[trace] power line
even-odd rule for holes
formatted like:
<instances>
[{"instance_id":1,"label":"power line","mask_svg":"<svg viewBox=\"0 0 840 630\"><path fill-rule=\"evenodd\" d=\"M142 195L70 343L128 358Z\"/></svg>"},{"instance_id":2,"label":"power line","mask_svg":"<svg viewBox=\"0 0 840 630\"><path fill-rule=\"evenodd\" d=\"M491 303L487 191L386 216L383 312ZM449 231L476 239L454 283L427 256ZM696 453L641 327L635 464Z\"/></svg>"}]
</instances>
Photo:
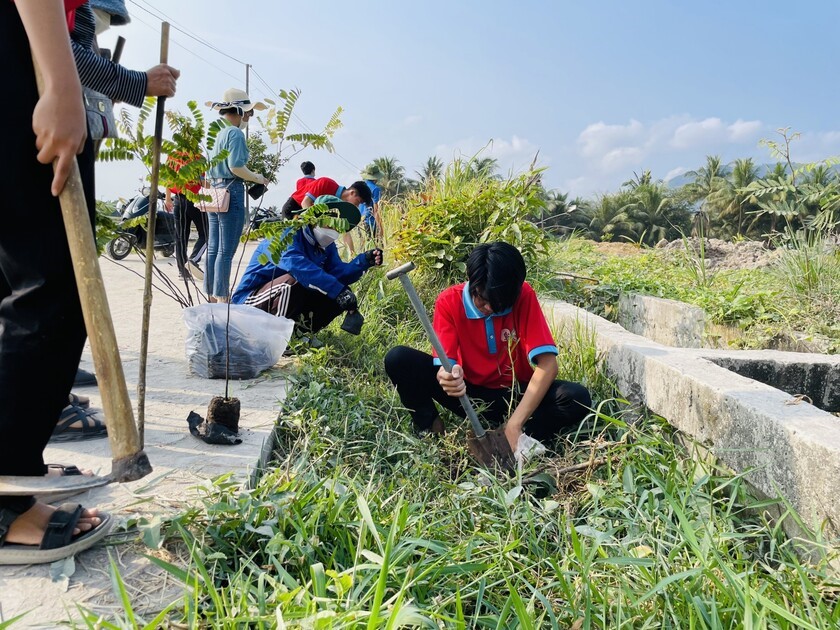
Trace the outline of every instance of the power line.
<instances>
[{"instance_id":1,"label":"power line","mask_svg":"<svg viewBox=\"0 0 840 630\"><path fill-rule=\"evenodd\" d=\"M210 62L205 58L173 38L170 38L170 41L191 54L204 63L222 73L240 82L241 77L238 77ZM134 15L133 18L149 28L151 30L155 32L159 30L144 20Z\"/></svg>"},{"instance_id":2,"label":"power line","mask_svg":"<svg viewBox=\"0 0 840 630\"><path fill-rule=\"evenodd\" d=\"M147 13L160 20L169 22L175 30L177 30L197 42L234 61L243 65L249 65L244 62L223 51L212 44L181 27L164 13L149 3L145 3L159 13L156 13L144 7L134 0L128 0L134 5Z\"/></svg>"},{"instance_id":3,"label":"power line","mask_svg":"<svg viewBox=\"0 0 840 630\"><path fill-rule=\"evenodd\" d=\"M129 0L132 4L160 21L168 21L174 29L217 53L238 63L249 67L262 84L269 90L269 95L261 92L265 97L273 99L276 93L263 77L258 73L254 66L236 58L196 35L190 32L173 20L165 13L146 0L140 0L154 11L143 6L135 0ZM185 50L189 52L205 63L226 75L239 81L239 78L211 63L193 51L173 39L172 41ZM317 134L314 130L306 124L300 116L293 112L292 116L308 133ZM355 170L362 170L338 152L334 150L334 155L346 165ZM151 29L156 30L152 26L140 19L136 18Z\"/></svg>"}]
</instances>

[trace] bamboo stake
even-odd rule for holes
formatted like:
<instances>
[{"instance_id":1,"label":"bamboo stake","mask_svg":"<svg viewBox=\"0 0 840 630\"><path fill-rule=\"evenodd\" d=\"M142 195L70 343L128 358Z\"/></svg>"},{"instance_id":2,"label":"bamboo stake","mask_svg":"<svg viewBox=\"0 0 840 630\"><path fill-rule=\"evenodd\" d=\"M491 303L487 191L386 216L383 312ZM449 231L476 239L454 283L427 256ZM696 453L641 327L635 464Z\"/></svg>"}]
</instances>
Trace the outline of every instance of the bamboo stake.
<instances>
[{"instance_id":1,"label":"bamboo stake","mask_svg":"<svg viewBox=\"0 0 840 630\"><path fill-rule=\"evenodd\" d=\"M165 97L161 96L157 101L151 182L151 187L149 199L149 213L147 218L145 276L138 382L138 413L137 426L141 447L144 443L145 421L146 372L148 353L149 326L152 297L152 279L154 255L155 232L161 148L165 107ZM161 31L160 64L168 64L169 30L170 24L163 21Z\"/></svg>"},{"instance_id":2,"label":"bamboo stake","mask_svg":"<svg viewBox=\"0 0 840 630\"><path fill-rule=\"evenodd\" d=\"M69 177L59 197L61 209L85 324L88 334L104 412L108 420L108 435L112 458L112 479L121 482L138 480L151 472L152 468L143 448L135 424L102 275L77 161L73 159ZM32 58L39 92L44 92L43 79L36 61Z\"/></svg>"}]
</instances>

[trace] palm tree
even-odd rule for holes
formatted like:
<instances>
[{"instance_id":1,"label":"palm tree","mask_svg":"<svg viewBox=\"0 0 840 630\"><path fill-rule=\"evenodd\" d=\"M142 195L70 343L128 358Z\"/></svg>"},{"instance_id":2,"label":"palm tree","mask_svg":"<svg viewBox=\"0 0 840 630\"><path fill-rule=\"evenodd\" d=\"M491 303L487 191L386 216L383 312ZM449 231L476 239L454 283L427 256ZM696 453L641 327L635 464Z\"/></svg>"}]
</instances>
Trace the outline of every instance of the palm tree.
<instances>
[{"instance_id":1,"label":"palm tree","mask_svg":"<svg viewBox=\"0 0 840 630\"><path fill-rule=\"evenodd\" d=\"M604 194L596 200L592 210L592 217L589 227L589 238L598 241L608 241L623 238L637 242L643 226L634 225L632 218L623 210L634 200L631 191L624 190L614 194Z\"/></svg>"},{"instance_id":2,"label":"palm tree","mask_svg":"<svg viewBox=\"0 0 840 630\"><path fill-rule=\"evenodd\" d=\"M473 173L476 178L491 179L497 179L496 171L498 170L498 160L494 158L486 157L472 160L470 165Z\"/></svg>"},{"instance_id":3,"label":"palm tree","mask_svg":"<svg viewBox=\"0 0 840 630\"><path fill-rule=\"evenodd\" d=\"M439 180L443 174L444 164L442 160L436 156L430 156L427 160L423 167L420 171L415 171L419 178L420 184L425 186L429 182Z\"/></svg>"},{"instance_id":4,"label":"palm tree","mask_svg":"<svg viewBox=\"0 0 840 630\"><path fill-rule=\"evenodd\" d=\"M731 173L724 180L720 187L711 194L711 204L718 209L716 221L721 229L739 236L744 234L745 215L755 212L759 209L755 195L745 189L758 179L759 168L751 158L736 159Z\"/></svg>"},{"instance_id":5,"label":"palm tree","mask_svg":"<svg viewBox=\"0 0 840 630\"><path fill-rule=\"evenodd\" d=\"M407 192L407 188L404 168L395 157L389 157L385 156L373 160L370 166L382 173L377 183L387 197L396 197Z\"/></svg>"},{"instance_id":6,"label":"palm tree","mask_svg":"<svg viewBox=\"0 0 840 630\"><path fill-rule=\"evenodd\" d=\"M699 202L702 211L711 214L714 208L709 198L723 186L729 171L723 164L720 156L706 156L706 165L694 171L688 171L685 175L694 179L687 187L692 201Z\"/></svg>"},{"instance_id":7,"label":"palm tree","mask_svg":"<svg viewBox=\"0 0 840 630\"><path fill-rule=\"evenodd\" d=\"M648 182L637 186L631 193L630 202L620 208L619 214L613 218L613 222L632 225L639 242L652 246L660 241L675 238L686 230L690 221L690 212L688 203L669 193L667 186L660 182L652 183Z\"/></svg>"},{"instance_id":8,"label":"palm tree","mask_svg":"<svg viewBox=\"0 0 840 630\"><path fill-rule=\"evenodd\" d=\"M634 172L633 177L629 180L622 183L622 187L630 188L632 191L644 185L648 185L652 183L652 175L650 170L644 169L640 175Z\"/></svg>"}]
</instances>

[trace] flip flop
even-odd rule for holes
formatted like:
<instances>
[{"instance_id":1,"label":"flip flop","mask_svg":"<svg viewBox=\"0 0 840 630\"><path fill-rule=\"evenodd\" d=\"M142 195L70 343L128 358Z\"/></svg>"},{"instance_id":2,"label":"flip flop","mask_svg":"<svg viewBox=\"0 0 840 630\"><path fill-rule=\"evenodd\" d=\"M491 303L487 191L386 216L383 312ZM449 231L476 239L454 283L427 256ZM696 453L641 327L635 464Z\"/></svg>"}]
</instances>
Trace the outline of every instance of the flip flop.
<instances>
[{"instance_id":1,"label":"flip flop","mask_svg":"<svg viewBox=\"0 0 840 630\"><path fill-rule=\"evenodd\" d=\"M68 401L70 405L74 405L83 409L89 408L90 403L90 399L84 396L80 396L74 393L70 393L69 396Z\"/></svg>"},{"instance_id":2,"label":"flip flop","mask_svg":"<svg viewBox=\"0 0 840 630\"><path fill-rule=\"evenodd\" d=\"M112 527L112 518L108 514L100 513L101 523L93 529L74 537L73 531L83 512L82 505L67 503L58 508L53 514L45 532L40 545L0 544L0 565L17 565L50 563L66 558L91 547L107 535Z\"/></svg>"},{"instance_id":3,"label":"flip flop","mask_svg":"<svg viewBox=\"0 0 840 630\"><path fill-rule=\"evenodd\" d=\"M107 426L96 416L97 412L69 404L62 412L57 424L50 438L49 442L61 442L87 440L107 437ZM77 421L81 422L81 427L71 427Z\"/></svg>"}]
</instances>

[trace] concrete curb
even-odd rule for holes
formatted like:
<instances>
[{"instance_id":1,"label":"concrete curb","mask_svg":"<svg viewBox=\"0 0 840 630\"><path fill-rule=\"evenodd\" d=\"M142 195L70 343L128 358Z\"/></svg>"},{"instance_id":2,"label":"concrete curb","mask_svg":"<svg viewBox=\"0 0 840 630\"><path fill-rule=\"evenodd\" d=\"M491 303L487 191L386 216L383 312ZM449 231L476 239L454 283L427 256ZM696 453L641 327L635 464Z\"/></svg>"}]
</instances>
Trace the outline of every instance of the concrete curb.
<instances>
[{"instance_id":1,"label":"concrete curb","mask_svg":"<svg viewBox=\"0 0 840 630\"><path fill-rule=\"evenodd\" d=\"M840 475L840 419L778 389L732 372L714 362L729 354L667 347L629 332L618 325L566 303L544 300L543 309L561 336L571 336L580 325L595 335L596 346L608 373L623 394L632 400L641 403L708 448L713 455L735 471L747 472L746 478L759 493L768 497L782 496L795 508L805 524L818 530L824 526L828 537L837 537L840 532L840 496L835 490Z\"/></svg>"}]
</instances>

